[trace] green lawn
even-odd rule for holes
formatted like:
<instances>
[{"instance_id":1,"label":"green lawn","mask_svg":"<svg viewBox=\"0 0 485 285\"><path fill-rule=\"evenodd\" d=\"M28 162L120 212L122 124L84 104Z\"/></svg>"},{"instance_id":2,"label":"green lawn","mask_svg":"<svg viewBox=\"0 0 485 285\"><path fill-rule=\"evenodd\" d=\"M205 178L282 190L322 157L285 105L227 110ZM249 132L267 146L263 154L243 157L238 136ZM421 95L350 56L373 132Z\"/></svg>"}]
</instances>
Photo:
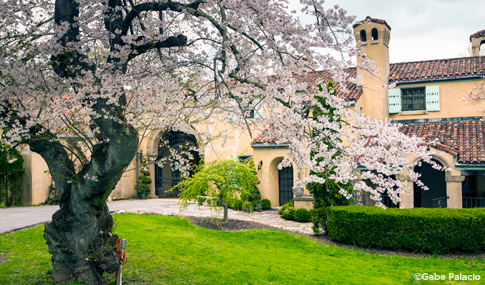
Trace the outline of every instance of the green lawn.
<instances>
[{"instance_id":1,"label":"green lawn","mask_svg":"<svg viewBox=\"0 0 485 285\"><path fill-rule=\"evenodd\" d=\"M369 254L340 248L319 243L311 239L284 232L261 230L252 230L240 232L222 232L208 230L191 225L188 220L178 218L155 215L142 215L125 214L114 216L118 226L115 231L119 236L128 240L127 254L128 260L123 271L123 284L373 284L485 284L485 261L481 259L467 259L415 258ZM0 259L8 259L0 268L0 284L49 284L48 274L51 269L50 258L43 236L43 225L9 234L0 235ZM448 278L448 273L477 274L483 278L479 281L415 281L412 277L414 273L444 274Z\"/></svg>"}]
</instances>

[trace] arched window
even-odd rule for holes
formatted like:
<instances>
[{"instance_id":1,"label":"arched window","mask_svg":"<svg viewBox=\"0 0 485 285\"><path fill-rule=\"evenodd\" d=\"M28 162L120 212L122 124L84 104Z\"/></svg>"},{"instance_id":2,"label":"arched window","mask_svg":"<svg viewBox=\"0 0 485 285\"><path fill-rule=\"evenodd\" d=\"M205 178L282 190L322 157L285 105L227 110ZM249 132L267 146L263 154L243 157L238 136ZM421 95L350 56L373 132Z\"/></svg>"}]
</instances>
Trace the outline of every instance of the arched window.
<instances>
[{"instance_id":1,"label":"arched window","mask_svg":"<svg viewBox=\"0 0 485 285\"><path fill-rule=\"evenodd\" d=\"M484 55L485 53L485 40L483 40L480 42L479 51L479 55Z\"/></svg>"},{"instance_id":2,"label":"arched window","mask_svg":"<svg viewBox=\"0 0 485 285\"><path fill-rule=\"evenodd\" d=\"M376 28L373 28L371 31L372 41L378 40L378 32Z\"/></svg>"},{"instance_id":3,"label":"arched window","mask_svg":"<svg viewBox=\"0 0 485 285\"><path fill-rule=\"evenodd\" d=\"M366 42L367 41L366 36L366 32L365 30L361 30L360 33L360 39L362 42Z\"/></svg>"}]
</instances>

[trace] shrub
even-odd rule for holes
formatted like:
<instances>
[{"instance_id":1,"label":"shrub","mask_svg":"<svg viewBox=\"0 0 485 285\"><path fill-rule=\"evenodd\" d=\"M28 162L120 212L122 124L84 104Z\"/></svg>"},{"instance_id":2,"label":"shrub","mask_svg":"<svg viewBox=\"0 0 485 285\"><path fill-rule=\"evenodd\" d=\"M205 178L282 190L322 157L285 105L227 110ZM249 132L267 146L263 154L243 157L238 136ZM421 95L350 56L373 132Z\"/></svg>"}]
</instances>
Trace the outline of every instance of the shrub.
<instances>
[{"instance_id":1,"label":"shrub","mask_svg":"<svg viewBox=\"0 0 485 285\"><path fill-rule=\"evenodd\" d=\"M267 210L271 209L271 203L269 199L265 199L261 200L262 211L263 210Z\"/></svg>"},{"instance_id":2,"label":"shrub","mask_svg":"<svg viewBox=\"0 0 485 285\"><path fill-rule=\"evenodd\" d=\"M300 209L295 210L293 216L295 221L300 222L308 222L310 219L310 214L308 210L304 208L300 208Z\"/></svg>"},{"instance_id":3,"label":"shrub","mask_svg":"<svg viewBox=\"0 0 485 285\"><path fill-rule=\"evenodd\" d=\"M260 211L262 210L262 206L260 202L261 201L257 201L253 203L254 209L254 210L259 212Z\"/></svg>"},{"instance_id":4,"label":"shrub","mask_svg":"<svg viewBox=\"0 0 485 285\"><path fill-rule=\"evenodd\" d=\"M314 234L322 234L326 229L327 212L327 208L321 207L323 208L312 209L308 212L310 212L310 218L313 225L312 227Z\"/></svg>"},{"instance_id":5,"label":"shrub","mask_svg":"<svg viewBox=\"0 0 485 285\"><path fill-rule=\"evenodd\" d=\"M285 219L289 220L293 220L294 219L294 215L295 209L292 207L287 207L287 208L283 210L281 216Z\"/></svg>"},{"instance_id":6,"label":"shrub","mask_svg":"<svg viewBox=\"0 0 485 285\"><path fill-rule=\"evenodd\" d=\"M248 201L253 203L260 200L261 199L261 195L259 189L255 186L250 189L250 192L241 193L241 200L244 202Z\"/></svg>"},{"instance_id":7,"label":"shrub","mask_svg":"<svg viewBox=\"0 0 485 285\"><path fill-rule=\"evenodd\" d=\"M252 203L248 201L247 201L242 204L242 210L245 212L252 212L254 208L254 207L253 203Z\"/></svg>"},{"instance_id":8,"label":"shrub","mask_svg":"<svg viewBox=\"0 0 485 285\"><path fill-rule=\"evenodd\" d=\"M285 210L289 208L294 208L294 202L293 200L289 200L291 201L287 203L283 205L282 205L278 211L279 215L282 215Z\"/></svg>"},{"instance_id":9,"label":"shrub","mask_svg":"<svg viewBox=\"0 0 485 285\"><path fill-rule=\"evenodd\" d=\"M476 252L485 250L485 209L481 208L468 209L426 208L404 209L383 209L375 207L355 206L328 207L327 224L327 234L334 239L346 243L368 247L411 250L416 251L443 253L453 251Z\"/></svg>"},{"instance_id":10,"label":"shrub","mask_svg":"<svg viewBox=\"0 0 485 285\"><path fill-rule=\"evenodd\" d=\"M234 210L242 210L243 201L238 199L228 199L227 203L229 207L230 208Z\"/></svg>"},{"instance_id":11,"label":"shrub","mask_svg":"<svg viewBox=\"0 0 485 285\"><path fill-rule=\"evenodd\" d=\"M24 160L21 154L14 148L10 148L5 145L0 144L0 205L3 204L8 207L15 205L21 205L23 196L22 178L25 171L23 168L23 164Z\"/></svg>"}]
</instances>

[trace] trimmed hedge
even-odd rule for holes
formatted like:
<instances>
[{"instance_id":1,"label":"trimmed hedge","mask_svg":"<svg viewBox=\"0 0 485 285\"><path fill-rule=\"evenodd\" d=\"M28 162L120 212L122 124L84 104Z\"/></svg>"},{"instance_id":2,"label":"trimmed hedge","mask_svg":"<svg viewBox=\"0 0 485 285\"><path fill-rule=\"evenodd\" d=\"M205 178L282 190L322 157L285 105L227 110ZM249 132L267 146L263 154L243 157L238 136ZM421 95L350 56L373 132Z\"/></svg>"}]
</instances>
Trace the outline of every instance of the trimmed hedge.
<instances>
[{"instance_id":1,"label":"trimmed hedge","mask_svg":"<svg viewBox=\"0 0 485 285\"><path fill-rule=\"evenodd\" d=\"M382 209L377 207L355 206L336 206L327 208L327 233L331 238L344 243L376 248L403 249L413 251L444 253L452 251L474 252L485 251L485 208L463 209L431 208L399 209Z\"/></svg>"}]
</instances>

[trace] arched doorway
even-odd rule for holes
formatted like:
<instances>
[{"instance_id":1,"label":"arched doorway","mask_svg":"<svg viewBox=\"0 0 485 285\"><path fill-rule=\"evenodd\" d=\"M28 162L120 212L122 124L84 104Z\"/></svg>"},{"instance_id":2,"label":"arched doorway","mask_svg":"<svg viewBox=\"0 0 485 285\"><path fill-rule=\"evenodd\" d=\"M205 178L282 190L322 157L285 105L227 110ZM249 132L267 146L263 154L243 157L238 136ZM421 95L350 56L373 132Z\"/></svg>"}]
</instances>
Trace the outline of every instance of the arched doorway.
<instances>
[{"instance_id":1,"label":"arched doorway","mask_svg":"<svg viewBox=\"0 0 485 285\"><path fill-rule=\"evenodd\" d=\"M293 199L293 167L290 165L289 167L285 167L280 170L278 170L278 177L279 197L279 205L281 206L287 203L291 200Z\"/></svg>"},{"instance_id":2,"label":"arched doorway","mask_svg":"<svg viewBox=\"0 0 485 285\"><path fill-rule=\"evenodd\" d=\"M435 170L430 164L423 162L422 166L416 166L414 171L421 174L420 180L430 189L424 190L422 189L414 183L414 208L421 207L427 208L438 207L447 207L447 196L445 176L445 171ZM433 159L433 161L441 165L438 161Z\"/></svg>"},{"instance_id":3,"label":"arched doorway","mask_svg":"<svg viewBox=\"0 0 485 285\"><path fill-rule=\"evenodd\" d=\"M162 167L155 163L155 193L159 198L176 197L180 194L179 190L168 191L182 181L181 171L172 169L170 160L168 160L163 163ZM157 161L171 156L170 149L178 153L189 148L197 145L197 141L194 135L187 134L179 131L168 131L161 137L158 149L158 154ZM191 156L194 158L189 161L192 166L197 166L201 160L197 151L190 151ZM168 142L168 146L164 143ZM191 169L190 176L192 173Z\"/></svg>"}]
</instances>

